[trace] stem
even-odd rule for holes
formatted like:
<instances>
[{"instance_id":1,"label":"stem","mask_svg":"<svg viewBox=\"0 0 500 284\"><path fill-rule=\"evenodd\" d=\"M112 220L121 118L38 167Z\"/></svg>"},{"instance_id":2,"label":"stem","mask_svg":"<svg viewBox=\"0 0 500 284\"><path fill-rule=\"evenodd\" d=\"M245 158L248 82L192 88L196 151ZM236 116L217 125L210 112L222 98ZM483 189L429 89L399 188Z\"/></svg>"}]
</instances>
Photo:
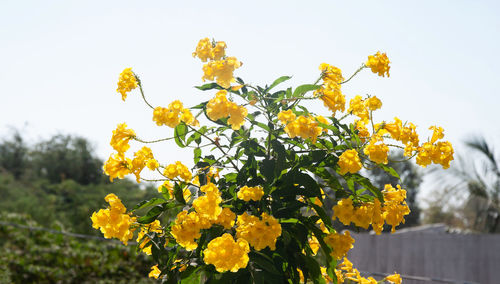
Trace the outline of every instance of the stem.
<instances>
[{"instance_id":1,"label":"stem","mask_svg":"<svg viewBox=\"0 0 500 284\"><path fill-rule=\"evenodd\" d=\"M341 84L347 83L348 82L356 75L365 68L367 68L367 66L363 63L348 79L340 83Z\"/></svg>"},{"instance_id":2,"label":"stem","mask_svg":"<svg viewBox=\"0 0 500 284\"><path fill-rule=\"evenodd\" d=\"M197 133L201 135L207 139L213 144L226 156L228 156L227 152L217 143L215 143L215 141L203 133L190 126L187 126L191 129ZM238 168L234 162L229 157L229 162L231 163L233 167L237 172L239 171Z\"/></svg>"},{"instance_id":3,"label":"stem","mask_svg":"<svg viewBox=\"0 0 500 284\"><path fill-rule=\"evenodd\" d=\"M146 104L152 109L154 109L154 107L146 100L142 86L142 84L140 79L134 72L134 75L138 83L139 88L143 99Z\"/></svg>"},{"instance_id":4,"label":"stem","mask_svg":"<svg viewBox=\"0 0 500 284\"><path fill-rule=\"evenodd\" d=\"M133 139L139 142L148 144L150 143L154 143L170 140L175 138L176 137L171 137L159 139L158 140L146 141L141 139L137 137L133 137Z\"/></svg>"}]
</instances>

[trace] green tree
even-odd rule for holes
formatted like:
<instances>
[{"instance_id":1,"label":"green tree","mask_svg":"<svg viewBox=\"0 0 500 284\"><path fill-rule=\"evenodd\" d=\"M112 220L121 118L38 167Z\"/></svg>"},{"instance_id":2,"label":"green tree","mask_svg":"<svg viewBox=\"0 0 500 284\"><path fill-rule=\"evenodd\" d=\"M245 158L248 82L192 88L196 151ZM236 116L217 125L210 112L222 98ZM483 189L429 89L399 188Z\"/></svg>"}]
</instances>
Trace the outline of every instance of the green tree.
<instances>
[{"instance_id":1,"label":"green tree","mask_svg":"<svg viewBox=\"0 0 500 284\"><path fill-rule=\"evenodd\" d=\"M20 178L25 172L28 162L28 147L25 142L18 130L13 130L12 138L8 139L4 139L0 144L0 171L7 171L11 173L16 178Z\"/></svg>"},{"instance_id":2,"label":"green tree","mask_svg":"<svg viewBox=\"0 0 500 284\"><path fill-rule=\"evenodd\" d=\"M53 183L57 183L67 179L71 179L83 185L100 183L103 177L102 170L102 161L93 154L94 149L87 139L80 137L74 137L70 135L64 135L60 134L54 136L49 140L38 143L31 154L32 166L38 176L46 178Z\"/></svg>"},{"instance_id":3,"label":"green tree","mask_svg":"<svg viewBox=\"0 0 500 284\"><path fill-rule=\"evenodd\" d=\"M465 146L468 151L466 155L459 155L455 166L450 168L451 170L446 172L444 177L442 171L436 171L437 179L443 183L445 187L444 191L452 193L443 199L443 203L461 204L459 205L460 212L454 214L463 219L461 225L465 228L483 232L496 233L500 232L500 156L495 153L494 147L483 136L476 136L465 141ZM451 198L451 194L454 196L465 196L461 199L457 199ZM442 209L447 204L441 204Z\"/></svg>"}]
</instances>

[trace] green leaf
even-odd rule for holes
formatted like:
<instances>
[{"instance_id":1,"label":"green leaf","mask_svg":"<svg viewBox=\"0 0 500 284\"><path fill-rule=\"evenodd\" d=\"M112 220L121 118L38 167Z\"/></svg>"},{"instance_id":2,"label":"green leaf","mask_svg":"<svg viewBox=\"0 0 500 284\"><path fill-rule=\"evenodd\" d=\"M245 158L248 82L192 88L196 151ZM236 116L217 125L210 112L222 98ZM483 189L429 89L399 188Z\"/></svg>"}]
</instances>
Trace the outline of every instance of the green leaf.
<instances>
[{"instance_id":1,"label":"green leaf","mask_svg":"<svg viewBox=\"0 0 500 284\"><path fill-rule=\"evenodd\" d=\"M197 105L190 108L191 109L204 109L205 107L208 102L208 101L204 102L203 102Z\"/></svg>"},{"instance_id":2,"label":"green leaf","mask_svg":"<svg viewBox=\"0 0 500 284\"><path fill-rule=\"evenodd\" d=\"M276 160L263 159L259 164L260 164L260 172L266 179L268 183L272 183L274 180L275 176L275 172Z\"/></svg>"},{"instance_id":3,"label":"green leaf","mask_svg":"<svg viewBox=\"0 0 500 284\"><path fill-rule=\"evenodd\" d=\"M288 80L292 78L291 76L283 76L281 77L280 77L273 82L269 87L265 89L265 93L266 93L279 84Z\"/></svg>"},{"instance_id":4,"label":"green leaf","mask_svg":"<svg viewBox=\"0 0 500 284\"><path fill-rule=\"evenodd\" d=\"M379 165L384 171L388 173L392 176L398 179L400 179L400 177L398 173L397 174L396 170L391 167L387 166L383 164L379 164Z\"/></svg>"},{"instance_id":5,"label":"green leaf","mask_svg":"<svg viewBox=\"0 0 500 284\"><path fill-rule=\"evenodd\" d=\"M186 133L187 135L187 126L183 123L181 123L175 127L174 132L175 141L179 147L183 148L187 145L184 144Z\"/></svg>"},{"instance_id":6,"label":"green leaf","mask_svg":"<svg viewBox=\"0 0 500 284\"><path fill-rule=\"evenodd\" d=\"M302 96L308 92L311 91L319 89L322 86L320 85L305 84L305 85L298 86L295 90L292 95L292 97L298 97Z\"/></svg>"},{"instance_id":7,"label":"green leaf","mask_svg":"<svg viewBox=\"0 0 500 284\"><path fill-rule=\"evenodd\" d=\"M139 223L144 224L148 224L156 220L157 216L161 214L164 210L163 206L159 205L157 205L148 211L148 213L144 216L138 218L137 221Z\"/></svg>"},{"instance_id":8,"label":"green leaf","mask_svg":"<svg viewBox=\"0 0 500 284\"><path fill-rule=\"evenodd\" d=\"M378 188L372 185L371 181L369 179L362 176L358 174L352 174L353 177L357 183L363 186L376 196L378 199L382 201L383 200L383 196L381 190Z\"/></svg>"},{"instance_id":9,"label":"green leaf","mask_svg":"<svg viewBox=\"0 0 500 284\"><path fill-rule=\"evenodd\" d=\"M174 196L177 202L178 201L180 203L184 205L186 204L186 202L183 195L183 189L177 182L174 186Z\"/></svg>"},{"instance_id":10,"label":"green leaf","mask_svg":"<svg viewBox=\"0 0 500 284\"><path fill-rule=\"evenodd\" d=\"M203 91L215 89L221 90L222 89L224 89L216 83L208 83L201 86L195 86L195 88L196 88Z\"/></svg>"},{"instance_id":11,"label":"green leaf","mask_svg":"<svg viewBox=\"0 0 500 284\"><path fill-rule=\"evenodd\" d=\"M193 150L194 154L194 162L197 163L200 161L201 156L202 152L200 148L196 148Z\"/></svg>"},{"instance_id":12,"label":"green leaf","mask_svg":"<svg viewBox=\"0 0 500 284\"><path fill-rule=\"evenodd\" d=\"M145 200L137 204L132 210L133 211L149 207L161 204L166 202L167 201L161 198L153 198L149 200Z\"/></svg>"}]
</instances>

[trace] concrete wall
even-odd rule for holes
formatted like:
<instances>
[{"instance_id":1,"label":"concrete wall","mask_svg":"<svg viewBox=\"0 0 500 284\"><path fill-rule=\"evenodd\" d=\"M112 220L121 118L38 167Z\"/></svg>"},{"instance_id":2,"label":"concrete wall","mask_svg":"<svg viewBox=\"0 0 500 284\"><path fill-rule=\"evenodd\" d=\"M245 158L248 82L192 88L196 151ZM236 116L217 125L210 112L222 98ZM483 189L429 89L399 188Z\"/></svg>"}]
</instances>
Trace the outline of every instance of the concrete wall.
<instances>
[{"instance_id":1,"label":"concrete wall","mask_svg":"<svg viewBox=\"0 0 500 284\"><path fill-rule=\"evenodd\" d=\"M500 235L474 234L458 234L436 233L408 232L409 233L376 235L366 234L351 234L355 240L354 248L350 252L348 256L358 270L362 271L384 273L391 273L395 271L403 275L426 277L435 279L431 281L422 281L407 279L403 279L403 283L465 283L500 284ZM450 280L454 281L441 281L437 279Z\"/></svg>"}]
</instances>

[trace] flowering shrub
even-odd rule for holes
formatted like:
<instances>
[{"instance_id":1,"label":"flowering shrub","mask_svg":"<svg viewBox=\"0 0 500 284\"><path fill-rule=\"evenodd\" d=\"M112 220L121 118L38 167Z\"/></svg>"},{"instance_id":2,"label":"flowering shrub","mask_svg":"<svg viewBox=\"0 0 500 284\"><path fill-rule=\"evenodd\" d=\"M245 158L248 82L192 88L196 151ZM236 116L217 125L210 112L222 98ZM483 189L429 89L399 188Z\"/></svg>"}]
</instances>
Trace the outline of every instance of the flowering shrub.
<instances>
[{"instance_id":1,"label":"flowering shrub","mask_svg":"<svg viewBox=\"0 0 500 284\"><path fill-rule=\"evenodd\" d=\"M142 202L131 210L126 210L115 195L106 196L111 206L92 215L93 224L103 232L105 237L115 237L126 243L136 235L139 249L152 256L157 264L153 267L150 276L173 284L199 274L203 282L270 283L309 281L316 283L353 281L363 283L377 283L376 279L362 277L345 256L355 243L349 232L342 233L333 229L332 220L337 219L346 226L351 224L366 229L370 227L379 235L385 224L392 226L393 232L409 213L404 188L388 185L383 189L375 187L360 171L380 167L389 174L398 177L395 171L387 165L389 148L402 148L407 159L415 157L418 164L424 167L432 162L447 168L454 155L450 142L443 141L443 128L432 126L432 137L421 144L415 125L400 120L375 122L374 112L382 107L382 101L374 96L353 96L347 105L341 87L366 67L380 76L389 77L389 60L385 53L372 55L347 81L339 68L324 63L319 66L319 79L315 83L276 91L277 86L292 78L284 75L265 87L249 85L232 74L242 65L236 58L226 56L226 43L201 39L193 55L204 62L202 80L216 81L197 87L211 96L198 105L186 109L178 99L165 107L155 107L146 100L139 77L127 67L120 76L117 90L124 98L137 86L145 102L152 110L152 120L160 127L173 127L173 136L153 141L144 141L122 122L113 133L111 145L116 151L104 165L104 170L111 180L133 174L139 182L145 179L140 176L145 167L155 172L163 183L159 188L159 197ZM195 165L190 168L178 161L160 164L147 146L128 156L129 142L151 143L174 139L178 147L193 147ZM322 101L326 108L322 115L313 113L301 104L306 101ZM168 211L177 212L179 207L183 208L171 222L160 224L160 216ZM335 202L333 219L327 216L323 203L326 198ZM397 283L401 282L399 275L395 274L381 280ZM144 216L137 216L136 209L151 208Z\"/></svg>"}]
</instances>

